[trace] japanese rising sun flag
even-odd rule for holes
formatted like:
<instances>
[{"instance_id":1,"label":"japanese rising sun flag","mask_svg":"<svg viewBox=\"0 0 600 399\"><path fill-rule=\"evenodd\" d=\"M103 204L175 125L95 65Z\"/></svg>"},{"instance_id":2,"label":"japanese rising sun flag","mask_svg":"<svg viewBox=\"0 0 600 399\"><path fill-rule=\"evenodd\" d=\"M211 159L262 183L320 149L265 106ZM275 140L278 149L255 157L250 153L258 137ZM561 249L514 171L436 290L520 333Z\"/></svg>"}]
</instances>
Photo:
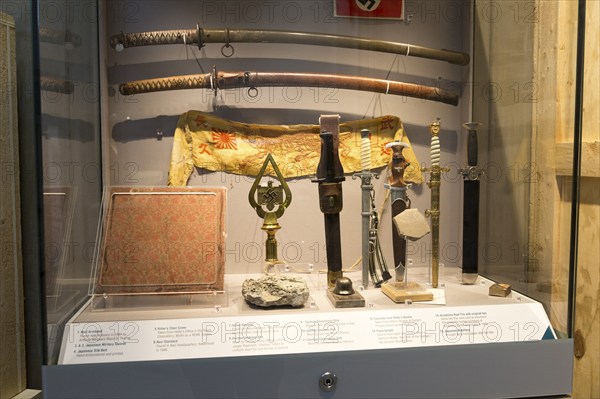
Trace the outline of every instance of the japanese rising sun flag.
<instances>
[{"instance_id":1,"label":"japanese rising sun flag","mask_svg":"<svg viewBox=\"0 0 600 399\"><path fill-rule=\"evenodd\" d=\"M249 124L226 120L215 116L197 111L189 111L180 116L174 136L174 142L171 157L168 184L172 186L185 186L195 167L213 171L218 171L251 176L257 176L266 156L271 153L285 178L294 178L314 175L319 161L321 142L319 135L320 125L277 125ZM378 168L388 165L391 159L391 151L384 146L395 139L410 143L399 118L394 116L384 116L376 118L345 122L340 124L339 145L339 154L345 173L353 173L361 170L360 152L361 142L360 130L367 129L371 132L371 163L373 168ZM405 172L405 180L419 185L423 180L417 158L411 148L406 148L403 153L410 165Z\"/></svg>"}]
</instances>

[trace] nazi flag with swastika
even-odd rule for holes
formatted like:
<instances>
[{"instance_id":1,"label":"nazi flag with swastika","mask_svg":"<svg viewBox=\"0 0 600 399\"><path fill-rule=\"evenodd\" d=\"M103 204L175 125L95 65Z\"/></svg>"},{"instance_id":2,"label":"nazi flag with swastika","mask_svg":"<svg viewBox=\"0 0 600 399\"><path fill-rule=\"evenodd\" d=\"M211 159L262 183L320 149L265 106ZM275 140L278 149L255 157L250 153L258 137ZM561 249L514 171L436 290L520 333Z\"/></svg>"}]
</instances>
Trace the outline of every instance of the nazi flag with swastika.
<instances>
[{"instance_id":1,"label":"nazi flag with swastika","mask_svg":"<svg viewBox=\"0 0 600 399\"><path fill-rule=\"evenodd\" d=\"M404 7L404 0L334 0L334 4L335 16L340 17L355 17L370 18L393 19L403 19Z\"/></svg>"}]
</instances>

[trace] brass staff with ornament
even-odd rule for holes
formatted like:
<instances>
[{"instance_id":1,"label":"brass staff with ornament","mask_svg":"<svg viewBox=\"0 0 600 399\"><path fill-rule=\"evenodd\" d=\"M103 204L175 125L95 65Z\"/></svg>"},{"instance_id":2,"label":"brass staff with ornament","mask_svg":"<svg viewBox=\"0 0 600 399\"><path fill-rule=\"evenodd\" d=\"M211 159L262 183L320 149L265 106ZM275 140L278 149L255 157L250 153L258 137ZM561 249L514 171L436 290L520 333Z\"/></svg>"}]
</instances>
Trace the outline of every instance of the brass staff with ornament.
<instances>
[{"instance_id":1,"label":"brass staff with ornament","mask_svg":"<svg viewBox=\"0 0 600 399\"><path fill-rule=\"evenodd\" d=\"M275 236L276 233L281 227L278 222L278 218L280 218L291 203L292 199L292 195L290 190L271 154L268 154L257 177L254 182L249 193L248 197L250 205L254 208L258 216L264 220L261 229L267 233L266 248L266 254L265 261L271 263L280 263L277 256L277 242ZM272 180L269 180L266 186L259 184L265 174L270 164L280 185L275 187Z\"/></svg>"}]
</instances>

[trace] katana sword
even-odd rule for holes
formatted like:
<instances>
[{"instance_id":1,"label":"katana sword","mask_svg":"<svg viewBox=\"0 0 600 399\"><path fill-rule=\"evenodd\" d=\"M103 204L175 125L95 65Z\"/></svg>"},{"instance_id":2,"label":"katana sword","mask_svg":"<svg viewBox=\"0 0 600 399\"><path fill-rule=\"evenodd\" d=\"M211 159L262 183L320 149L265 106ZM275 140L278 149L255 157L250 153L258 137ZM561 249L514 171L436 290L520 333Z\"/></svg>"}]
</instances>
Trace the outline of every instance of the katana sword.
<instances>
[{"instance_id":1,"label":"katana sword","mask_svg":"<svg viewBox=\"0 0 600 399\"><path fill-rule=\"evenodd\" d=\"M459 171L463 174L464 182L463 219L462 278L463 284L474 284L478 276L478 245L479 223L479 208L480 182L481 170L477 168L478 160L478 150L477 129L482 125L479 123L469 122L462 125L468 130L467 143L467 166Z\"/></svg>"},{"instance_id":2,"label":"katana sword","mask_svg":"<svg viewBox=\"0 0 600 399\"><path fill-rule=\"evenodd\" d=\"M392 236L394 262L396 274L396 281L400 282L405 281L406 269L406 258L407 246L406 239L400 235L393 222L394 218L410 207L410 200L407 194L407 188L409 185L404 179L404 171L409 165L402 153L403 149L410 146L408 144L400 141L396 141L386 144L386 148L393 150L392 157L389 165L388 172L388 183L384 186L390 190L391 200Z\"/></svg>"},{"instance_id":3,"label":"katana sword","mask_svg":"<svg viewBox=\"0 0 600 399\"><path fill-rule=\"evenodd\" d=\"M470 58L468 54L444 49L435 49L416 45L348 36L317 33L271 30L233 29L207 29L201 28L197 24L196 29L180 30L167 30L117 34L112 36L110 40L110 45L118 51L131 47L173 44L181 44L196 45L201 48L208 43L224 43L220 51L224 56L229 57L233 55L234 49L231 43L270 43L293 44L327 46L389 53L448 62L457 65L469 65Z\"/></svg>"},{"instance_id":4,"label":"katana sword","mask_svg":"<svg viewBox=\"0 0 600 399\"><path fill-rule=\"evenodd\" d=\"M212 73L169 77L132 81L124 83L119 86L120 93L124 95L130 95L163 91L191 89L212 89L216 96L217 90L240 88L248 88L249 96L254 97L258 95L257 87L283 87L287 86L333 88L373 92L424 99L454 105L458 105L458 94L440 88L395 81L348 75L278 72L217 72L214 67Z\"/></svg>"},{"instance_id":5,"label":"katana sword","mask_svg":"<svg viewBox=\"0 0 600 399\"><path fill-rule=\"evenodd\" d=\"M342 183L345 179L342 165L339 159L338 147L339 139L339 115L329 116L320 117L321 129L321 155L317 169L316 178L312 181L318 184L320 210L324 215L327 263L327 280L329 288L333 288L337 280L342 277L342 264L340 218L339 214L343 208Z\"/></svg>"}]
</instances>

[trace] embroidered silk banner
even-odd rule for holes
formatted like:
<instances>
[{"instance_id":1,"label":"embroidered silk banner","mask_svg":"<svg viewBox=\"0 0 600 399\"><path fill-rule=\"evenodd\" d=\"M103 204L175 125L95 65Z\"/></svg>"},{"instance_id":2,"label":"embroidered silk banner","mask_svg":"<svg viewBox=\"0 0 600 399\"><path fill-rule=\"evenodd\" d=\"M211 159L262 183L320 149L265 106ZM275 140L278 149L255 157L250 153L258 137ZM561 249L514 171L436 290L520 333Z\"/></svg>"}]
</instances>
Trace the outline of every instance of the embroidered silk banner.
<instances>
[{"instance_id":1,"label":"embroidered silk banner","mask_svg":"<svg viewBox=\"0 0 600 399\"><path fill-rule=\"evenodd\" d=\"M94 290L95 294L120 295L158 293L203 293L224 290L226 188L189 187L183 188L113 187L105 192L108 204L103 227L103 240L98 263L97 279Z\"/></svg>"},{"instance_id":2,"label":"embroidered silk banner","mask_svg":"<svg viewBox=\"0 0 600 399\"><path fill-rule=\"evenodd\" d=\"M315 175L320 155L319 125L273 125L249 124L226 120L215 116L197 111L188 111L180 117L175 133L168 180L169 186L185 186L195 167L216 171L253 176L257 175L266 156L271 152L285 179ZM384 116L376 118L340 123L339 147L340 159L346 174L361 171L360 152L361 141L360 132L363 128L371 131L371 146L372 168L387 166L391 158L391 150L385 148L386 144L394 140L400 140L410 144L399 118L394 116ZM405 180L419 185L423 181L420 166L412 148L406 148L403 153L410 165L405 172Z\"/></svg>"}]
</instances>

